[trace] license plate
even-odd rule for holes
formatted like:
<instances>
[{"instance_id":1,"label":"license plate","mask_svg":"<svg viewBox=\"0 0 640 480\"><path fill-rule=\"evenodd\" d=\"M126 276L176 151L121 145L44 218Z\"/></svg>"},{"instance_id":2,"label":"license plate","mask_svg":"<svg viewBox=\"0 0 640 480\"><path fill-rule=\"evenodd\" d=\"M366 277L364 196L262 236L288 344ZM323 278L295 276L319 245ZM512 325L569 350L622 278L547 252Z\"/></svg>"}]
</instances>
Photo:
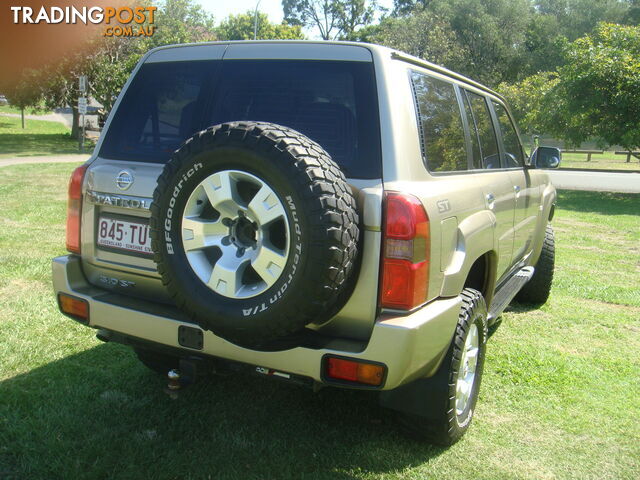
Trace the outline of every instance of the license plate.
<instances>
[{"instance_id":1,"label":"license plate","mask_svg":"<svg viewBox=\"0 0 640 480\"><path fill-rule=\"evenodd\" d=\"M115 219L104 217L100 217L98 227L98 235L97 244L101 246L130 251L148 254L152 254L149 232L149 225L141 222L134 222Z\"/></svg>"}]
</instances>

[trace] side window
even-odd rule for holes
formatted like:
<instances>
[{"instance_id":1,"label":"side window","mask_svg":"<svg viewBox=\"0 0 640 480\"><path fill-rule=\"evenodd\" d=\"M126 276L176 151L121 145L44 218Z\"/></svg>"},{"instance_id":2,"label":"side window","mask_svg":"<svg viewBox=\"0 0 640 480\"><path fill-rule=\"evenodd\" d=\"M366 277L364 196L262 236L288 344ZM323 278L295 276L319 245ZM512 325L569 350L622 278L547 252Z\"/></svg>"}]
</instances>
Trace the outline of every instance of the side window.
<instances>
[{"instance_id":1,"label":"side window","mask_svg":"<svg viewBox=\"0 0 640 480\"><path fill-rule=\"evenodd\" d=\"M476 123L469 99L463 89L462 94L463 102L467 124L469 130L471 142L471 149L473 161L472 165L474 169L482 168L481 163L482 154L480 148L480 138Z\"/></svg>"},{"instance_id":2,"label":"side window","mask_svg":"<svg viewBox=\"0 0 640 480\"><path fill-rule=\"evenodd\" d=\"M476 158L474 154L473 164L473 168L478 169L491 169L500 168L500 160L498 152L498 145L488 105L485 99L485 97L468 91L464 91L471 109L475 123L480 149L480 156ZM471 131L473 136L473 129Z\"/></svg>"},{"instance_id":3,"label":"side window","mask_svg":"<svg viewBox=\"0 0 640 480\"><path fill-rule=\"evenodd\" d=\"M421 129L421 138L423 153L429 170L435 172L463 171L468 169L467 163L466 146L460 110L453 85L445 81L412 71L411 76L415 97L418 118Z\"/></svg>"},{"instance_id":4,"label":"side window","mask_svg":"<svg viewBox=\"0 0 640 480\"><path fill-rule=\"evenodd\" d=\"M503 143L505 150L504 157L504 164L507 168L520 167L524 165L524 157L521 145L515 128L505 108L500 104L492 101L499 124L502 135Z\"/></svg>"}]
</instances>

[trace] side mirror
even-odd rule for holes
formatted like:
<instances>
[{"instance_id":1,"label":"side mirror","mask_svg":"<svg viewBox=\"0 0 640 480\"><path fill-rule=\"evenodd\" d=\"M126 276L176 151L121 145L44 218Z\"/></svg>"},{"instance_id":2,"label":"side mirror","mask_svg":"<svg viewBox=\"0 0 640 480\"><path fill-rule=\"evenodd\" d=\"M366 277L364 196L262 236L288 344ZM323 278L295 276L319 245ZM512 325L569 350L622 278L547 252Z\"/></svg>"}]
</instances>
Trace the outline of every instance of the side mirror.
<instances>
[{"instance_id":1,"label":"side mirror","mask_svg":"<svg viewBox=\"0 0 640 480\"><path fill-rule=\"evenodd\" d=\"M542 146L536 148L531 155L530 160L530 166L534 168L549 169L557 168L560 164L561 158L561 152L559 148Z\"/></svg>"}]
</instances>

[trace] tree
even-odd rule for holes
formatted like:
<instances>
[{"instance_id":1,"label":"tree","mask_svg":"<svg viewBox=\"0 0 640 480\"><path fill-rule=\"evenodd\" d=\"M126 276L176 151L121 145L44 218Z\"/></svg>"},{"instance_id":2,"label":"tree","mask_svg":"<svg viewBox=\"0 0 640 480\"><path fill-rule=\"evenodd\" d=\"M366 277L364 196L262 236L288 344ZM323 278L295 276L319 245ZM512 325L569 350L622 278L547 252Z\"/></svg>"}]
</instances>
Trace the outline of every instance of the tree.
<instances>
[{"instance_id":1,"label":"tree","mask_svg":"<svg viewBox=\"0 0 640 480\"><path fill-rule=\"evenodd\" d=\"M21 111L21 123L23 130L25 127L25 109L29 107L34 107L40 103L42 99L42 91L40 84L39 72L32 69L27 69L22 72L20 79L16 82L3 87L4 93L11 105L18 107Z\"/></svg>"},{"instance_id":2,"label":"tree","mask_svg":"<svg viewBox=\"0 0 640 480\"><path fill-rule=\"evenodd\" d=\"M464 63L465 53L461 46L457 43L455 35L447 21L424 9L416 9L412 14L405 17L388 17L382 20L380 24L372 29L373 31L363 31L359 32L363 40L381 44L389 47L394 48L443 66L458 71Z\"/></svg>"},{"instance_id":3,"label":"tree","mask_svg":"<svg viewBox=\"0 0 640 480\"><path fill-rule=\"evenodd\" d=\"M558 69L559 80L547 97L555 106L555 121L548 125L549 132L561 137L575 145L590 138L602 139L601 143L612 145L620 145L629 150L640 147L640 57L640 27L603 24L598 25L593 34L584 36L571 44L566 52L566 64Z\"/></svg>"},{"instance_id":4,"label":"tree","mask_svg":"<svg viewBox=\"0 0 640 480\"><path fill-rule=\"evenodd\" d=\"M466 62L459 71L490 86L495 86L502 82L518 80L524 66L523 55L526 28L532 13L528 0L433 0L428 8L448 23L455 34L458 43L465 53Z\"/></svg>"},{"instance_id":5,"label":"tree","mask_svg":"<svg viewBox=\"0 0 640 480\"><path fill-rule=\"evenodd\" d=\"M255 14L250 11L244 14L231 15L226 19L216 28L215 32L219 40L249 40L254 38ZM256 37L259 39L305 39L300 25L290 25L285 22L278 24L269 22L267 14L262 13L258 13L257 18L257 33Z\"/></svg>"},{"instance_id":6,"label":"tree","mask_svg":"<svg viewBox=\"0 0 640 480\"><path fill-rule=\"evenodd\" d=\"M155 18L156 32L146 40L148 48L172 44L212 41L216 40L213 16L204 10L201 5L193 0L165 0L156 13Z\"/></svg>"},{"instance_id":7,"label":"tree","mask_svg":"<svg viewBox=\"0 0 640 480\"><path fill-rule=\"evenodd\" d=\"M638 0L531 0L534 10L526 30L525 50L523 53L527 66L523 71L528 75L543 71L552 71L564 64L563 52L568 43L586 34L591 33L599 22L621 23L622 22L633 23L633 4Z\"/></svg>"},{"instance_id":8,"label":"tree","mask_svg":"<svg viewBox=\"0 0 640 480\"><path fill-rule=\"evenodd\" d=\"M41 84L43 91L44 104L47 108L51 109L70 106L72 110L72 125L71 138L78 138L79 132L79 114L77 106L77 102L80 95L78 81L78 77L85 74L89 68L89 63L92 57L90 54L79 52L74 54L70 54L61 61L54 65L50 65L43 67L40 71Z\"/></svg>"},{"instance_id":9,"label":"tree","mask_svg":"<svg viewBox=\"0 0 640 480\"><path fill-rule=\"evenodd\" d=\"M89 78L91 96L101 104L106 112L110 111L117 97L128 78L131 72L146 49L144 43L137 38L109 38L101 41L90 62L88 62L87 74Z\"/></svg>"},{"instance_id":10,"label":"tree","mask_svg":"<svg viewBox=\"0 0 640 480\"><path fill-rule=\"evenodd\" d=\"M537 13L543 16L550 16L556 20L558 27L556 33L563 36L572 41L588 33L592 32L599 22L620 23L624 18L632 3L626 0L533 0L532 3Z\"/></svg>"},{"instance_id":11,"label":"tree","mask_svg":"<svg viewBox=\"0 0 640 480\"><path fill-rule=\"evenodd\" d=\"M282 4L285 21L290 24L317 28L323 40L332 40L338 38L351 38L358 27L369 25L373 20L376 4L365 0L282 0Z\"/></svg>"},{"instance_id":12,"label":"tree","mask_svg":"<svg viewBox=\"0 0 640 480\"><path fill-rule=\"evenodd\" d=\"M337 2L336 10L338 17L338 28L340 32L340 38L350 40L354 38L356 30L360 27L370 25L374 19L375 11L377 6L375 2L370 2L368 6L366 0L348 0Z\"/></svg>"},{"instance_id":13,"label":"tree","mask_svg":"<svg viewBox=\"0 0 640 480\"><path fill-rule=\"evenodd\" d=\"M551 98L550 93L557 84L559 80L558 74L554 72L541 72L526 78L519 82L513 84L503 83L496 88L507 100L511 111L515 117L522 133L533 134L547 133L550 124L557 120L557 111Z\"/></svg>"}]
</instances>

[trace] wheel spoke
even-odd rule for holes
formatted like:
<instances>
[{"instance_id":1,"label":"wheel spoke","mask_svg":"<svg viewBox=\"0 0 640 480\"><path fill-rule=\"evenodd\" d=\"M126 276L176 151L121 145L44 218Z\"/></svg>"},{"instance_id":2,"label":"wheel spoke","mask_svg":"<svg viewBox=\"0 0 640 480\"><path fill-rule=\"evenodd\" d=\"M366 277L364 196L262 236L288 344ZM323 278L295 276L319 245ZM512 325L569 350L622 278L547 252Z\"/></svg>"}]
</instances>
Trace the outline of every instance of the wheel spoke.
<instances>
[{"instance_id":1,"label":"wheel spoke","mask_svg":"<svg viewBox=\"0 0 640 480\"><path fill-rule=\"evenodd\" d=\"M222 295L229 296L235 296L242 285L241 278L248 261L238 262L229 261L228 256L222 256L216 263L212 270L208 284L213 290Z\"/></svg>"},{"instance_id":2,"label":"wheel spoke","mask_svg":"<svg viewBox=\"0 0 640 480\"><path fill-rule=\"evenodd\" d=\"M285 214L283 206L273 191L264 184L248 205L249 210L261 225L265 225L276 219L284 216Z\"/></svg>"},{"instance_id":3,"label":"wheel spoke","mask_svg":"<svg viewBox=\"0 0 640 480\"><path fill-rule=\"evenodd\" d=\"M201 220L197 218L189 217L185 217L182 221L182 232L183 244L186 251L190 251L197 250L214 245L219 244L223 236L228 233L228 228L219 221L214 222Z\"/></svg>"},{"instance_id":4,"label":"wheel spoke","mask_svg":"<svg viewBox=\"0 0 640 480\"><path fill-rule=\"evenodd\" d=\"M245 208L240 206L236 199L236 183L234 178L226 171L222 171L206 179L202 184L208 199L212 206L220 213L222 217L231 218L238 217L238 210L245 210Z\"/></svg>"},{"instance_id":5,"label":"wheel spoke","mask_svg":"<svg viewBox=\"0 0 640 480\"><path fill-rule=\"evenodd\" d=\"M254 297L272 286L283 273L287 262L290 238L288 221L283 202L265 181L247 172L240 170L222 170L214 173L203 179L190 196L184 209L180 227L182 243L191 269L207 287L223 296L236 299ZM245 269L252 264L251 275Z\"/></svg>"},{"instance_id":6,"label":"wheel spoke","mask_svg":"<svg viewBox=\"0 0 640 480\"><path fill-rule=\"evenodd\" d=\"M477 358L478 352L479 352L479 348L477 347L470 346L465 355L467 359L472 359Z\"/></svg>"},{"instance_id":7,"label":"wheel spoke","mask_svg":"<svg viewBox=\"0 0 640 480\"><path fill-rule=\"evenodd\" d=\"M286 263L286 256L263 245L260 249L257 256L253 261L252 266L254 269L267 284L270 285L274 283L280 275Z\"/></svg>"}]
</instances>

